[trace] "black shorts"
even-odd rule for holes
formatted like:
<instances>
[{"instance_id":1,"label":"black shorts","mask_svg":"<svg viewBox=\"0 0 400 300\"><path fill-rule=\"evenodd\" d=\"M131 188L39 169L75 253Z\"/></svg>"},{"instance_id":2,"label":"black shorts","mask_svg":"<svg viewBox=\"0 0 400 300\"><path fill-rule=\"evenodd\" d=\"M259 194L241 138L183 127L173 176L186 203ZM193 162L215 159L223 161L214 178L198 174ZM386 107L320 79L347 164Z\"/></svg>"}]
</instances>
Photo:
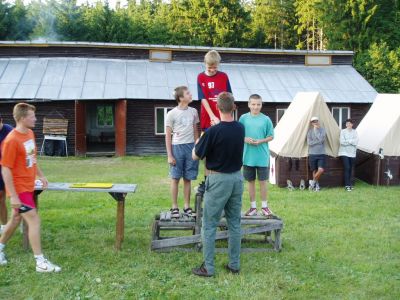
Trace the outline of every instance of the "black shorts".
<instances>
[{"instance_id":1,"label":"black shorts","mask_svg":"<svg viewBox=\"0 0 400 300\"><path fill-rule=\"evenodd\" d=\"M269 176L269 167L255 167L243 165L243 177L244 177L246 181L254 181L256 178L257 177L259 181L263 181L268 180Z\"/></svg>"},{"instance_id":2,"label":"black shorts","mask_svg":"<svg viewBox=\"0 0 400 300\"><path fill-rule=\"evenodd\" d=\"M318 168L320 168L325 169L325 165L326 157L325 155L309 155L309 165L311 170L314 171L318 170Z\"/></svg>"},{"instance_id":3,"label":"black shorts","mask_svg":"<svg viewBox=\"0 0 400 300\"><path fill-rule=\"evenodd\" d=\"M0 173L0 191L6 190L5 189L5 184L1 175Z\"/></svg>"}]
</instances>

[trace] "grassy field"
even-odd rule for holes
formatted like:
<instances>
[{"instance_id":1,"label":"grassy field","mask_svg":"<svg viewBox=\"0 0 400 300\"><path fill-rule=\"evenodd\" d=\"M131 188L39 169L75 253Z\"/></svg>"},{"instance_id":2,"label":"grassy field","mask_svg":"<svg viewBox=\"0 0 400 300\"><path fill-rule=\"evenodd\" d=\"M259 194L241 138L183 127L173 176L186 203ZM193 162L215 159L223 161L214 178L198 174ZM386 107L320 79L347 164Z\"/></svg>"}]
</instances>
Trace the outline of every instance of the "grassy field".
<instances>
[{"instance_id":1,"label":"grassy field","mask_svg":"<svg viewBox=\"0 0 400 300\"><path fill-rule=\"evenodd\" d=\"M252 299L400 299L400 188L377 188L358 182L354 192L349 193L341 189L325 189L319 193L304 191L291 192L274 187L270 187L270 208L286 222L283 234L283 249L281 253L242 253L242 267L240 276L228 275L222 267L227 261L226 254L216 254L216 278L204 279L191 275L191 268L202 263L202 253L154 253L149 250L152 222L155 214L170 207L166 159L162 157L128 157L124 158L69 159L49 158L41 159L39 163L50 181L75 182L103 182L138 183L137 193L127 196L125 239L122 252L114 252L116 202L108 195L101 193L78 193L44 192L40 198L40 209L44 252L55 262L62 266L63 270L60 274L35 274L32 252L24 252L21 246L21 234L17 233L7 246L6 250L9 260L8 266L0 268L0 299ZM244 211L248 206L247 191L244 197Z\"/></svg>"}]
</instances>

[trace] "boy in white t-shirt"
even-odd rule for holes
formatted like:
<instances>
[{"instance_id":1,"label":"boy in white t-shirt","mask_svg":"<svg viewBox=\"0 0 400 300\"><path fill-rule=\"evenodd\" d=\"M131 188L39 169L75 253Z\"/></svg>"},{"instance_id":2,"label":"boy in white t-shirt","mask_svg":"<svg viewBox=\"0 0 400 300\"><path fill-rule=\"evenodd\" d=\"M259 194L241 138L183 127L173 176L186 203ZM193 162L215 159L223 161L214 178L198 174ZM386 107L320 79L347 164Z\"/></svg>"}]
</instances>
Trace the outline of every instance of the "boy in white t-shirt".
<instances>
[{"instance_id":1,"label":"boy in white t-shirt","mask_svg":"<svg viewBox=\"0 0 400 300\"><path fill-rule=\"evenodd\" d=\"M192 150L194 147L194 142L198 139L199 135L197 127L199 120L197 110L188 106L192 101L192 94L186 86L180 86L175 89L174 96L178 106L168 112L166 120L166 147L168 158L168 162L170 165L171 189L172 204L171 213L171 217L178 219L180 215L177 201L178 195L178 190L180 178L183 178L184 188L184 208L183 212L188 215L192 215L192 210L190 206L191 180L196 180L198 173L198 161L192 160Z\"/></svg>"}]
</instances>

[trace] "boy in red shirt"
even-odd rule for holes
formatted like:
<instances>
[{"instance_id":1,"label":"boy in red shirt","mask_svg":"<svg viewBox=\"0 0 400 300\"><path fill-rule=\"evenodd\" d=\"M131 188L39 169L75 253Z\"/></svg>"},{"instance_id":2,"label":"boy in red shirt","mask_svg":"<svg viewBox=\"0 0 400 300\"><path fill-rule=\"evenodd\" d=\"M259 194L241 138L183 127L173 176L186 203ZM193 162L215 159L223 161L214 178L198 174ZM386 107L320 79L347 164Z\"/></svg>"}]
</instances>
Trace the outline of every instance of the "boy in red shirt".
<instances>
[{"instance_id":1,"label":"boy in red shirt","mask_svg":"<svg viewBox=\"0 0 400 300\"><path fill-rule=\"evenodd\" d=\"M20 103L14 106L13 115L16 122L16 128L9 133L2 146L2 156L1 160L2 170L2 175L5 183L7 194L10 198L13 216L8 222L0 239L0 265L6 265L7 261L4 252L5 245L12 235L19 224L22 217L28 226L29 239L36 261L36 272L57 272L62 271L60 267L53 264L45 258L42 253L40 235L40 219L37 212L34 197L34 190L36 175L42 183L43 188L47 188L48 182L46 178L37 165L35 138L32 129L35 125L36 120L35 113L35 107L25 103Z\"/></svg>"},{"instance_id":2,"label":"boy in red shirt","mask_svg":"<svg viewBox=\"0 0 400 300\"><path fill-rule=\"evenodd\" d=\"M220 93L225 92L233 93L232 92L230 84L227 74L218 70L221 58L218 52L213 49L206 54L204 59L205 67L205 72L200 73L197 78L198 92L198 99L201 100L200 127L203 133L212 126L220 123L220 114L217 107L217 98ZM200 185L198 189L199 192L204 193L204 180ZM205 168L205 177L208 175L209 171Z\"/></svg>"}]
</instances>

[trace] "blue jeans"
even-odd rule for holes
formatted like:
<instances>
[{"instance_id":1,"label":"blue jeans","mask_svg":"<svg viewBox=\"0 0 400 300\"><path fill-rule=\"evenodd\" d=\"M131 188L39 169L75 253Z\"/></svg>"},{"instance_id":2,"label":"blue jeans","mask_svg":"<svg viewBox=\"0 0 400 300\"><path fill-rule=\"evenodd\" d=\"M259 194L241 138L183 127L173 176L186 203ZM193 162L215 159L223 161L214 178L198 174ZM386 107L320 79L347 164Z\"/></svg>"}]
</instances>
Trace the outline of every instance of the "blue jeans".
<instances>
[{"instance_id":1,"label":"blue jeans","mask_svg":"<svg viewBox=\"0 0 400 300\"><path fill-rule=\"evenodd\" d=\"M202 224L203 253L206 269L209 274L214 274L215 242L216 230L221 217L222 211L225 210L225 215L229 232L228 245L229 265L232 269L239 270L240 268L241 229L241 215L243 187L243 178L241 172L238 171L233 173L223 173L211 174L207 177L205 185L204 204L204 208Z\"/></svg>"},{"instance_id":2,"label":"blue jeans","mask_svg":"<svg viewBox=\"0 0 400 300\"><path fill-rule=\"evenodd\" d=\"M353 167L355 159L354 157L342 156L341 157L343 163L344 171L344 182L346 187L348 186L352 186L352 175Z\"/></svg>"}]
</instances>

